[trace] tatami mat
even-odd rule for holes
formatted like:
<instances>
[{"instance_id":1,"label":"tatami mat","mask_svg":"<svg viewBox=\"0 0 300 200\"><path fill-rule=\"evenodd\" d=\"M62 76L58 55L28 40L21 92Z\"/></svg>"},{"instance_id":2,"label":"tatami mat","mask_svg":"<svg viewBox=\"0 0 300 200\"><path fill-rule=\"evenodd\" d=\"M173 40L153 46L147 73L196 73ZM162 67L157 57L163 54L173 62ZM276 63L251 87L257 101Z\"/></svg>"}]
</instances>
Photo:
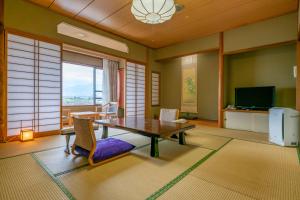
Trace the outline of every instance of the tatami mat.
<instances>
[{"instance_id":1,"label":"tatami mat","mask_svg":"<svg viewBox=\"0 0 300 200\"><path fill-rule=\"evenodd\" d=\"M48 199L67 200L68 198L53 180L48 175L37 163L30 155L24 155L22 156L14 157L0 160L0 195L0 199L7 200L17 199L24 200L35 200Z\"/></svg>"},{"instance_id":2,"label":"tatami mat","mask_svg":"<svg viewBox=\"0 0 300 200\"><path fill-rule=\"evenodd\" d=\"M262 143L269 143L268 138L268 134L266 133L261 133L246 131L229 129L213 127L204 126L200 125L201 126L196 126L196 128L186 131L188 133L192 133L199 134L203 133L217 136L228 137L236 139L244 140Z\"/></svg>"},{"instance_id":3,"label":"tatami mat","mask_svg":"<svg viewBox=\"0 0 300 200\"><path fill-rule=\"evenodd\" d=\"M214 149L212 150L217 150L220 148L230 140L231 140L231 138L218 136L202 133L194 132L189 132L186 136L186 143L189 144L196 145L205 148Z\"/></svg>"},{"instance_id":4,"label":"tatami mat","mask_svg":"<svg viewBox=\"0 0 300 200\"><path fill-rule=\"evenodd\" d=\"M279 199L290 200L300 199L300 189L299 185L300 181L300 170L299 163L297 159L297 155L296 148L286 148L273 145L269 145L238 140L233 140L204 163L189 174L191 175L208 182L257 199Z\"/></svg>"},{"instance_id":5,"label":"tatami mat","mask_svg":"<svg viewBox=\"0 0 300 200\"><path fill-rule=\"evenodd\" d=\"M53 174L58 175L80 167L88 165L88 162L86 158L81 156L75 156L71 154L66 154L64 151L65 147L60 147L62 148L58 148L40 152L34 154L40 162L42 162ZM134 145L138 148L145 145L150 144L150 138L135 134L129 133L126 133L122 134L116 134L112 136L112 137L120 139L124 141L126 141Z\"/></svg>"},{"instance_id":6,"label":"tatami mat","mask_svg":"<svg viewBox=\"0 0 300 200\"><path fill-rule=\"evenodd\" d=\"M231 191L225 188L207 182L195 177L188 175L182 180L161 196L157 199L166 200L220 200L254 200L251 198L243 195L236 192Z\"/></svg>"},{"instance_id":7,"label":"tatami mat","mask_svg":"<svg viewBox=\"0 0 300 200\"><path fill-rule=\"evenodd\" d=\"M77 156L77 157L71 154L67 154L64 152L65 148L66 147L61 147L63 148L58 148L46 151L39 152L34 154L38 160L50 170L52 174L56 174L60 173L77 168L88 164L88 162L86 158L81 156Z\"/></svg>"},{"instance_id":8,"label":"tatami mat","mask_svg":"<svg viewBox=\"0 0 300 200\"><path fill-rule=\"evenodd\" d=\"M180 145L176 142L164 140L159 143L160 154L160 158L151 158L149 155L150 149L149 145L131 152L131 154L101 166L95 167L94 168L88 167L82 168L67 174L61 176L61 179L65 186L68 188L75 198L79 200L89 198L90 200L95 199L132 199L144 199L146 198L172 180L188 168L211 152L211 150L187 145Z\"/></svg>"}]
</instances>

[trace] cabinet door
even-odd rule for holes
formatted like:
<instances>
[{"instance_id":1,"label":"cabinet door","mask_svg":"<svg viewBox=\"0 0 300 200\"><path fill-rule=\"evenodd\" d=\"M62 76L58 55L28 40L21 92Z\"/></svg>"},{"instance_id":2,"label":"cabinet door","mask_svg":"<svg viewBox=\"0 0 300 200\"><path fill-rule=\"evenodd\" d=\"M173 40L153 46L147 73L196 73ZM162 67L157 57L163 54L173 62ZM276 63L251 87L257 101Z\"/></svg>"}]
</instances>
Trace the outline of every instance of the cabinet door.
<instances>
[{"instance_id":1,"label":"cabinet door","mask_svg":"<svg viewBox=\"0 0 300 200\"><path fill-rule=\"evenodd\" d=\"M253 124L252 131L257 132L264 133L268 133L269 131L269 116L268 114L258 113L253 113Z\"/></svg>"},{"instance_id":2,"label":"cabinet door","mask_svg":"<svg viewBox=\"0 0 300 200\"><path fill-rule=\"evenodd\" d=\"M251 127L251 122L252 118L251 113L235 112L225 112L225 128L234 129L244 130L251 131L252 125Z\"/></svg>"}]
</instances>

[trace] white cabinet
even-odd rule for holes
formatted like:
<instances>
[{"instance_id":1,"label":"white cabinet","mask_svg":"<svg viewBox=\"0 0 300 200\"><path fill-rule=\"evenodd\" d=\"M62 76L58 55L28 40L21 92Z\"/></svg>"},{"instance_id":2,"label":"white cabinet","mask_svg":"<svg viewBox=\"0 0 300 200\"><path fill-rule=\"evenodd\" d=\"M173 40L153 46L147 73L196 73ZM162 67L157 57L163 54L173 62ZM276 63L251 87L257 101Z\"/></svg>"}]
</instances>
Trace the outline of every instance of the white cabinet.
<instances>
[{"instance_id":1,"label":"white cabinet","mask_svg":"<svg viewBox=\"0 0 300 200\"><path fill-rule=\"evenodd\" d=\"M269 132L269 116L268 112L256 111L247 111L241 110L243 111L235 110L225 110L224 115L224 126L225 128L250 131L256 132L267 133Z\"/></svg>"}]
</instances>

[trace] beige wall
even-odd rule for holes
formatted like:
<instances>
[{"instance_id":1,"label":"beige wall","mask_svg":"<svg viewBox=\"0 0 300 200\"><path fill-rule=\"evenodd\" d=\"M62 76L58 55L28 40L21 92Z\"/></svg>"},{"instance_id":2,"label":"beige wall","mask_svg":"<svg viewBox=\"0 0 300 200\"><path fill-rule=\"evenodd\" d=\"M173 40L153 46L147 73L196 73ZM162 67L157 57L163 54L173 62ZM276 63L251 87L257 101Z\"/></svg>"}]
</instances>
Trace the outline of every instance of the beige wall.
<instances>
[{"instance_id":1,"label":"beige wall","mask_svg":"<svg viewBox=\"0 0 300 200\"><path fill-rule=\"evenodd\" d=\"M198 117L202 119L217 120L218 82L218 52L210 52L212 53L199 54L198 57L197 71L198 84L197 88L198 96ZM161 62L162 86L162 107L169 108L176 108L180 109L181 103L181 61L180 57L175 59L171 59Z\"/></svg>"},{"instance_id":2,"label":"beige wall","mask_svg":"<svg viewBox=\"0 0 300 200\"><path fill-rule=\"evenodd\" d=\"M209 49L214 49L218 48L219 44L219 34L215 34L210 36L204 37L197 39L173 45L167 47L156 49L155 55L155 59L159 60L174 57L181 56L197 52L205 51Z\"/></svg>"},{"instance_id":3,"label":"beige wall","mask_svg":"<svg viewBox=\"0 0 300 200\"><path fill-rule=\"evenodd\" d=\"M5 28L13 28L22 31L55 39L61 40L62 42L106 53L131 59L142 62L147 62L147 47L109 33L88 25L77 20L72 19L51 11L50 10L36 5L28 2L24 0L5 0L5 4L4 21ZM129 53L128 54L90 43L69 37L61 35L57 33L57 24L62 23L60 22L65 22L84 29L115 39L119 41L124 42L128 45L129 49Z\"/></svg>"},{"instance_id":4,"label":"beige wall","mask_svg":"<svg viewBox=\"0 0 300 200\"><path fill-rule=\"evenodd\" d=\"M297 13L296 12L289 14L270 19L252 24L244 26L224 32L224 51L225 53L233 51L237 51L243 49L253 48L255 47L273 44L297 39Z\"/></svg>"},{"instance_id":5,"label":"beige wall","mask_svg":"<svg viewBox=\"0 0 300 200\"><path fill-rule=\"evenodd\" d=\"M234 104L234 89L237 87L268 86L276 86L276 106L290 107L295 108L296 100L296 80L293 76L293 66L296 65L296 44L291 44L289 45L284 45L277 47L262 49L250 52L233 55L228 56L226 64L227 72L226 82L228 86L226 93L228 94L227 99L227 104Z\"/></svg>"}]
</instances>

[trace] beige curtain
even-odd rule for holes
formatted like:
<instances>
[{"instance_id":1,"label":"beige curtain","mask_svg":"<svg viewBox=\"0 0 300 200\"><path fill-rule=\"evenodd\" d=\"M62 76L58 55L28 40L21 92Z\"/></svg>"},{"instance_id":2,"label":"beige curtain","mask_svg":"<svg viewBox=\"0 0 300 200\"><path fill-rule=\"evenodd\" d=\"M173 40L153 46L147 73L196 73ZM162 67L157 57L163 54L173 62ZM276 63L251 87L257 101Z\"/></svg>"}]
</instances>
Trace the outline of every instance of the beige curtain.
<instances>
[{"instance_id":1,"label":"beige curtain","mask_svg":"<svg viewBox=\"0 0 300 200\"><path fill-rule=\"evenodd\" d=\"M117 79L118 75L119 62L104 59L103 62L103 103L105 104L111 102L117 102L118 100L117 96L118 88L118 83Z\"/></svg>"}]
</instances>

